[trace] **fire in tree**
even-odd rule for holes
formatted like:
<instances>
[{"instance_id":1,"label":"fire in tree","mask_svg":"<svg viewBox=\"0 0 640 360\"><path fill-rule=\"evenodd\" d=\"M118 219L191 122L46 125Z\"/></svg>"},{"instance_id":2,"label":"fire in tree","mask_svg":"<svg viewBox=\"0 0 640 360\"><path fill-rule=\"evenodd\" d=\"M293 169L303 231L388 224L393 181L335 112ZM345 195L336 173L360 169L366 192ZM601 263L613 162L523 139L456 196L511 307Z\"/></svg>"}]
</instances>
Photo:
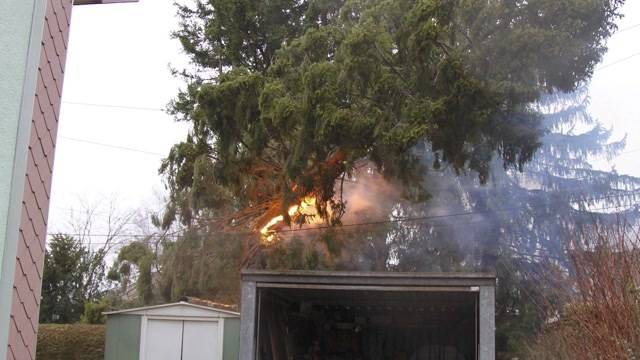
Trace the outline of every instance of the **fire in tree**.
<instances>
[{"instance_id":1,"label":"fire in tree","mask_svg":"<svg viewBox=\"0 0 640 360\"><path fill-rule=\"evenodd\" d=\"M182 71L187 83L170 107L177 119L192 124L188 138L173 147L161 168L171 193L164 225L178 219L187 225L195 219L216 219L215 226L231 231L251 229L272 240L278 224L291 225L313 215L315 220L337 225L347 208L340 195L342 181L353 173L361 161L371 162L384 177L401 185L406 199L425 200L429 191L423 184L428 172L414 147L425 142L435 156L433 168L449 163L456 172L472 170L485 182L492 159L500 157L505 167L520 167L531 158L539 145L540 117L531 103L548 91L568 91L589 78L605 49L604 41L611 34L621 1L544 0L531 2L407 0L328 1L312 0L255 1L251 0L197 0L194 6L179 6L181 25L175 34L193 63L193 71Z\"/></svg>"},{"instance_id":2,"label":"fire in tree","mask_svg":"<svg viewBox=\"0 0 640 360\"><path fill-rule=\"evenodd\" d=\"M320 220L316 212L316 202L314 197L308 197L303 199L299 205L294 205L289 208L287 212L288 216L292 217L296 216L300 218L304 221L320 221ZM277 237L277 226L284 222L284 215L278 215L270 219L260 230L260 233L266 242L273 242Z\"/></svg>"}]
</instances>

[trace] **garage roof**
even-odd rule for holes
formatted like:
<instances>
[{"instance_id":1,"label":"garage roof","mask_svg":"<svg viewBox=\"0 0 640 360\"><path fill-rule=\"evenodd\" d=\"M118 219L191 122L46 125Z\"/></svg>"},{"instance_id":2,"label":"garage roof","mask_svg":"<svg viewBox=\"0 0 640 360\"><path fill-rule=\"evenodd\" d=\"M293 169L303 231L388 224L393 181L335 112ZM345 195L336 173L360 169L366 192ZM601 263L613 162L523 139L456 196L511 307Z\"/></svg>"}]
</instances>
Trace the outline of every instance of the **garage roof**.
<instances>
[{"instance_id":1,"label":"garage roof","mask_svg":"<svg viewBox=\"0 0 640 360\"><path fill-rule=\"evenodd\" d=\"M421 272L357 272L335 271L271 271L247 269L242 271L241 275L243 282L255 282L258 287L285 288L291 287L308 289L344 286L350 289L367 288L374 286L379 286L389 291L391 287L434 287L444 291L446 287L454 287L458 290L465 288L472 291L481 286L496 286L496 273L471 273L457 272L443 273Z\"/></svg>"}]
</instances>

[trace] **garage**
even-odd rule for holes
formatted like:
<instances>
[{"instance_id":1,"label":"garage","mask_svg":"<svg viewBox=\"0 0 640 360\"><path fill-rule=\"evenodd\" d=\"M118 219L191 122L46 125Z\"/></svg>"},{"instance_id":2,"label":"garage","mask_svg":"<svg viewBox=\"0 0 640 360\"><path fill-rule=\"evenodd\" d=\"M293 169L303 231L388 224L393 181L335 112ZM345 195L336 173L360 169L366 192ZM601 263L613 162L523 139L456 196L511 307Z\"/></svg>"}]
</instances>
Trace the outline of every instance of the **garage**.
<instances>
[{"instance_id":1,"label":"garage","mask_svg":"<svg viewBox=\"0 0 640 360\"><path fill-rule=\"evenodd\" d=\"M185 302L175 303L124 310L107 313L107 329L105 351L105 360L229 360L238 358L240 320L238 312Z\"/></svg>"},{"instance_id":2,"label":"garage","mask_svg":"<svg viewBox=\"0 0 640 360\"><path fill-rule=\"evenodd\" d=\"M495 275L479 273L396 273L289 271L277 272L257 270L245 270L242 275L243 286L242 301L241 360L315 359L338 360L356 359L431 360L494 360L494 319Z\"/></svg>"}]
</instances>

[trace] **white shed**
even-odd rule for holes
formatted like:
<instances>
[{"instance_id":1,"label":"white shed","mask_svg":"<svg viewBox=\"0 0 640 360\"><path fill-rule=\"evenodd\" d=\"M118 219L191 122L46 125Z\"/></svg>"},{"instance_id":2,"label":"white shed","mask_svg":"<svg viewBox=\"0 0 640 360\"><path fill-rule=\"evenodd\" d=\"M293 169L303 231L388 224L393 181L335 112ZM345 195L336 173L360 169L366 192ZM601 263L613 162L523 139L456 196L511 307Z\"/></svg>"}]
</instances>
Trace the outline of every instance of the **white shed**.
<instances>
[{"instance_id":1,"label":"white shed","mask_svg":"<svg viewBox=\"0 0 640 360\"><path fill-rule=\"evenodd\" d=\"M116 311L107 313L107 329L105 351L105 360L225 360L238 359L239 337L239 313L185 302L175 303Z\"/></svg>"}]
</instances>

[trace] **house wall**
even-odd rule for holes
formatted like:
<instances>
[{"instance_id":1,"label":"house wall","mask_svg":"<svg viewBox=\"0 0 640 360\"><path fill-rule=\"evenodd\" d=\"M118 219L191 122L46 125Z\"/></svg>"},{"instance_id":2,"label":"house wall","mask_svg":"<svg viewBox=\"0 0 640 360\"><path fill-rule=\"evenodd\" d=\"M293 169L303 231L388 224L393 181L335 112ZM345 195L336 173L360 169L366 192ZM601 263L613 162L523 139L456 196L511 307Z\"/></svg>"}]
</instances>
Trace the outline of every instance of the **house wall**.
<instances>
[{"instance_id":1,"label":"house wall","mask_svg":"<svg viewBox=\"0 0 640 360\"><path fill-rule=\"evenodd\" d=\"M13 283L21 214L20 209L25 181L27 144L29 140L30 122L33 111L33 102L37 81L36 72L39 61L40 44L43 26L45 0L7 0L0 2L0 75L0 359L7 358L11 308L13 299Z\"/></svg>"},{"instance_id":2,"label":"house wall","mask_svg":"<svg viewBox=\"0 0 640 360\"><path fill-rule=\"evenodd\" d=\"M141 325L141 316L135 315L128 315L122 314L120 315L110 315L107 319L107 324L105 348L105 360L139 360Z\"/></svg>"},{"instance_id":3,"label":"house wall","mask_svg":"<svg viewBox=\"0 0 640 360\"><path fill-rule=\"evenodd\" d=\"M9 193L19 201L0 199L0 205L9 203L2 257L2 281L11 283L10 287L1 288L5 300L0 300L0 344L7 343L0 351L0 359L35 359L36 349L36 339L50 195L54 156L70 23L72 0L9 0L9 9L1 9L0 14L5 14L9 17L15 16L17 8L30 4L32 17L29 35L30 56L38 68L24 67L20 73L32 81L25 85L21 100L23 113L17 122L18 134L12 163L15 177ZM4 315L9 303L9 319ZM0 89L1 99L5 94L6 89ZM3 331L8 334L7 342L2 336Z\"/></svg>"}]
</instances>

